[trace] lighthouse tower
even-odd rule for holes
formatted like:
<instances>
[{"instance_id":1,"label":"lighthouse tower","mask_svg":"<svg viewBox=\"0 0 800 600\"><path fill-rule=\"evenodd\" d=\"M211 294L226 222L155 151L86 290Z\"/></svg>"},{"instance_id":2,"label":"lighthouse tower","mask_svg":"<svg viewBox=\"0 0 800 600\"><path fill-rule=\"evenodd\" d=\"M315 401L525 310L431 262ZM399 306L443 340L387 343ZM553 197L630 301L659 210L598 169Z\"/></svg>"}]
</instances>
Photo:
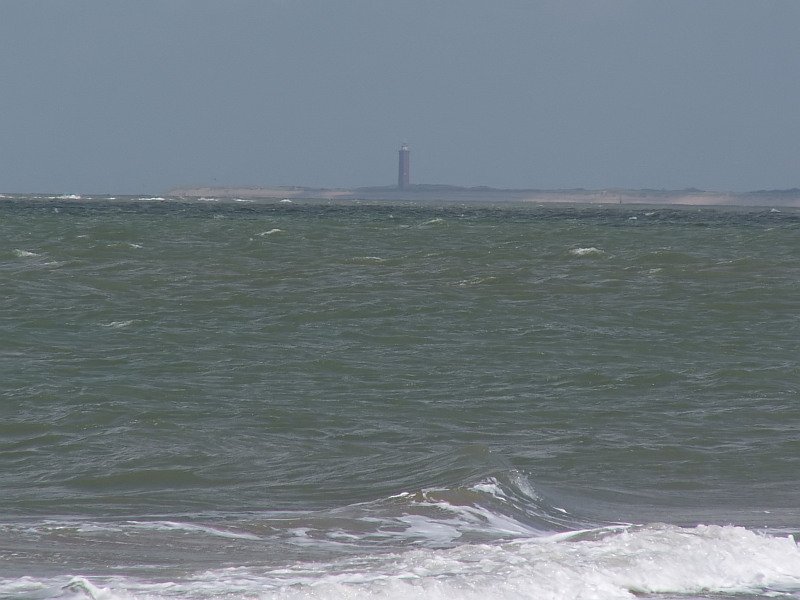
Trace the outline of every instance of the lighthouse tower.
<instances>
[{"instance_id":1,"label":"lighthouse tower","mask_svg":"<svg viewBox=\"0 0 800 600\"><path fill-rule=\"evenodd\" d=\"M399 151L398 183L398 188L402 190L404 189L408 189L410 184L410 151L408 145L403 143Z\"/></svg>"}]
</instances>

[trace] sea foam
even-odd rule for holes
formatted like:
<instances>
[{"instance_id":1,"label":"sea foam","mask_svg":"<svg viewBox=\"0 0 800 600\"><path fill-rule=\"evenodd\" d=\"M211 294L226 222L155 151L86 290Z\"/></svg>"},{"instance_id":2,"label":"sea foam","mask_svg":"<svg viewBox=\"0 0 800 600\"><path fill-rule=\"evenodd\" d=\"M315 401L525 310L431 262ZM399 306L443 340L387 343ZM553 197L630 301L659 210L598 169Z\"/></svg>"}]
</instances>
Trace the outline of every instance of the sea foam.
<instances>
[{"instance_id":1,"label":"sea foam","mask_svg":"<svg viewBox=\"0 0 800 600\"><path fill-rule=\"evenodd\" d=\"M495 544L467 544L448 549L414 549L401 553L347 559L330 563L270 569L254 566L213 569L175 578L168 584L124 576L36 580L31 578L0 581L0 595L34 595L38 598L63 597L64 593L95 600L113 600L127 598L246 598L253 597L290 599L321 598L454 599L534 598L549 600L567 600L595 598L632 600L641 594L696 595L730 595L751 594L769 596L800 593L800 551L793 537L772 537L735 526L698 526L691 528L664 525L631 526L621 531L598 531L545 537Z\"/></svg>"}]
</instances>

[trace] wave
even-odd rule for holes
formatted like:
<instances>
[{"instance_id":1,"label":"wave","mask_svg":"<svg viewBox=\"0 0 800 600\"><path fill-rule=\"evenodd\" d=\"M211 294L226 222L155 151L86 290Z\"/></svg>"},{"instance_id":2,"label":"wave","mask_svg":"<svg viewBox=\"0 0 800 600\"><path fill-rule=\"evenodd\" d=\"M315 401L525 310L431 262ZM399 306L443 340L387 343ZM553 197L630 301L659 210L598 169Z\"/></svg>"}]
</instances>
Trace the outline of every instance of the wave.
<instances>
[{"instance_id":1,"label":"wave","mask_svg":"<svg viewBox=\"0 0 800 600\"><path fill-rule=\"evenodd\" d=\"M0 536L13 537L23 531L43 541L53 536L86 541L94 536L97 542L109 542L115 539L148 538L155 544L170 543L175 534L190 535L198 545L213 543L209 538L221 536L266 541L276 545L326 546L333 542L356 554L367 548L397 549L407 547L444 548L466 543L492 542L541 536L598 526L617 526L612 523L599 523L581 518L542 499L522 473L509 471L451 488L428 488L397 493L378 500L319 510L258 511L239 514L227 514L220 523L214 518L170 515L160 519L90 520L81 519L45 520L35 524L0 523ZM114 477L84 478L73 484L91 488L113 483ZM156 476L150 471L126 476L123 483ZM157 476L171 482L187 474L174 470Z\"/></svg>"},{"instance_id":2,"label":"wave","mask_svg":"<svg viewBox=\"0 0 800 600\"><path fill-rule=\"evenodd\" d=\"M666 525L629 526L619 530L602 529L565 533L493 544L466 544L446 549L416 549L380 555L364 555L326 562L299 563L276 569L251 565L199 570L180 577L161 580L116 575L99 577L25 578L0 580L0 596L110 600L134 597L151 598L315 598L538 598L556 600L582 598L631 599L644 594L732 597L747 594L762 598L800 593L800 549L792 537L772 537L735 526L699 526L688 528Z\"/></svg>"},{"instance_id":3,"label":"wave","mask_svg":"<svg viewBox=\"0 0 800 600\"><path fill-rule=\"evenodd\" d=\"M375 501L316 511L267 511L217 517L170 518L115 521L59 521L0 523L0 534L6 543L22 536L29 548L38 541L51 552L53 544L64 543L68 549L84 543L88 555L125 561L125 565L106 568L78 563L78 569L59 577L34 576L0 579L0 597L75 600L120 600L130 598L321 598L539 598L555 600L581 598L632 599L640 595L712 595L721 598L747 594L758 597L800 594L800 549L794 537L754 531L739 526L599 523L569 512L540 495L524 474L509 469L460 486L400 492ZM164 549L184 557L177 564L141 568Z\"/></svg>"},{"instance_id":4,"label":"wave","mask_svg":"<svg viewBox=\"0 0 800 600\"><path fill-rule=\"evenodd\" d=\"M789 538L771 538L737 527L703 526L684 528L669 526L651 526L614 531L599 530L498 544L463 545L449 550L413 550L403 554L390 556L371 564L331 565L324 575L299 573L261 573L257 578L264 587L285 597L369 597L382 594L390 598L416 598L445 597L487 598L525 597L536 598L633 598L635 594L761 594L790 593L800 590L800 552L795 541ZM254 574L252 569L204 572L201 580L229 587L245 573Z\"/></svg>"},{"instance_id":5,"label":"wave","mask_svg":"<svg viewBox=\"0 0 800 600\"><path fill-rule=\"evenodd\" d=\"M452 484L407 489L370 501L329 508L176 514L130 518L0 521L0 536L6 548L25 547L28 561L46 565L41 576L28 570L25 577L0 579L0 597L73 600L101 600L191 598L457 598L632 599L640 595L695 595L722 598L746 594L758 597L800 594L800 551L795 537L731 525L638 524L603 521L563 506L524 473L499 464L503 460L479 447L466 452L438 456L431 466L441 482L446 473L459 472L459 480ZM54 577L50 559L58 554L63 574Z\"/></svg>"},{"instance_id":6,"label":"wave","mask_svg":"<svg viewBox=\"0 0 800 600\"><path fill-rule=\"evenodd\" d=\"M262 539L255 534L237 531L229 528L207 526L189 523L169 521L133 521L126 524L132 529L160 531L171 531L195 533L230 539L259 540Z\"/></svg>"}]
</instances>

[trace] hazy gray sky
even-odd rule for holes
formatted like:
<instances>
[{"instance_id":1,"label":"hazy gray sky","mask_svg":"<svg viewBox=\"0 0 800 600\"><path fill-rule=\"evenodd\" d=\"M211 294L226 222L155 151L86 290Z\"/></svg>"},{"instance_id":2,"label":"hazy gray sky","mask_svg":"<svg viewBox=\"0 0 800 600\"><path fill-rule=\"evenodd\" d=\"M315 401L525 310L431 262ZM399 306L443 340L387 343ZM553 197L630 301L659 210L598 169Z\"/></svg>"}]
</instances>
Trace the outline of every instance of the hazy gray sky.
<instances>
[{"instance_id":1,"label":"hazy gray sky","mask_svg":"<svg viewBox=\"0 0 800 600\"><path fill-rule=\"evenodd\" d=\"M405 141L411 146L413 182L545 188L582 187L698 188L725 190L800 187L800 1L791 0L0 0L0 192L150 193L185 184L350 186L394 184L398 146Z\"/></svg>"}]
</instances>

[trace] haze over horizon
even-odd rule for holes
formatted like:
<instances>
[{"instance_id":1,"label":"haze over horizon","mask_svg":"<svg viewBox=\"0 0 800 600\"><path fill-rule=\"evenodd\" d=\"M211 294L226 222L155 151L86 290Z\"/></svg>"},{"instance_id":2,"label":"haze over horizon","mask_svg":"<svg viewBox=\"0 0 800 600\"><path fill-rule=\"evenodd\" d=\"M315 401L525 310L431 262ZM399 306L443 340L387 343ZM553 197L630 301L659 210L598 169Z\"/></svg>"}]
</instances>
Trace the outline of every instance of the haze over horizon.
<instances>
[{"instance_id":1,"label":"haze over horizon","mask_svg":"<svg viewBox=\"0 0 800 600\"><path fill-rule=\"evenodd\" d=\"M403 3L369 0L322 3L305 0L141 0L133 4L116 0L8 0L0 24L0 71L4 87L0 120L0 192L155 193L183 185L347 187L392 185L397 179L397 150L404 141L412 148L412 182L507 188L635 188L741 191L800 187L800 79L800 3L790 0L756 3L744 0L548 0L544 1L410 0Z\"/></svg>"}]
</instances>

